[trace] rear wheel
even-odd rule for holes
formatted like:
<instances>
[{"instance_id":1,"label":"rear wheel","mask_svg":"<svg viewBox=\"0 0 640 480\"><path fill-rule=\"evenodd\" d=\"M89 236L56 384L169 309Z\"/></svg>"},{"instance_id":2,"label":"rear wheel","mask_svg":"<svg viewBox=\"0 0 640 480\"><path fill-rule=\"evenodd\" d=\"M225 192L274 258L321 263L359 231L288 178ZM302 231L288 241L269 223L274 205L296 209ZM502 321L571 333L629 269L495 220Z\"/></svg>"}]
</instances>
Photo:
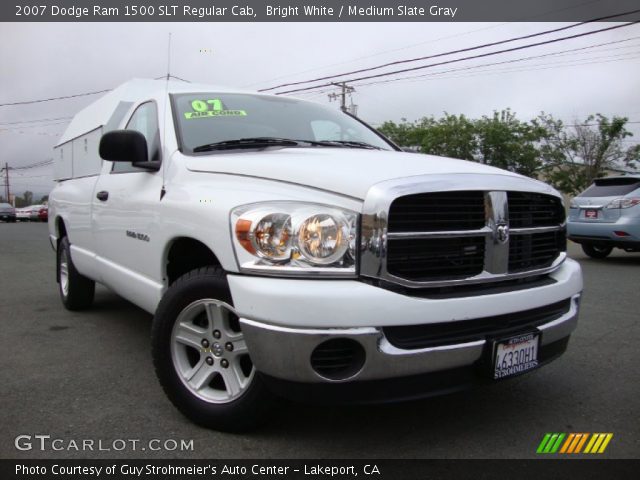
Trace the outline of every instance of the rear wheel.
<instances>
[{"instance_id":1,"label":"rear wheel","mask_svg":"<svg viewBox=\"0 0 640 480\"><path fill-rule=\"evenodd\" d=\"M604 259L611 253L613 249L612 247L602 246L587 244L582 244L582 249L586 255L592 258L600 259Z\"/></svg>"},{"instance_id":2,"label":"rear wheel","mask_svg":"<svg viewBox=\"0 0 640 480\"><path fill-rule=\"evenodd\" d=\"M84 276L77 271L72 261L70 251L70 244L66 236L60 241L57 252L58 256L57 261L57 277L59 288L60 297L65 307L70 310L81 310L89 307L93 302L95 291L95 282Z\"/></svg>"},{"instance_id":3,"label":"rear wheel","mask_svg":"<svg viewBox=\"0 0 640 480\"><path fill-rule=\"evenodd\" d=\"M160 303L155 315L152 334L152 347L155 370L164 391L175 406L186 416L194 422L210 428L226 431L242 431L252 428L265 419L274 399L257 374L251 361L238 318L233 311L231 297L224 272L218 267L205 267L190 272L178 279L167 291Z\"/></svg>"}]
</instances>

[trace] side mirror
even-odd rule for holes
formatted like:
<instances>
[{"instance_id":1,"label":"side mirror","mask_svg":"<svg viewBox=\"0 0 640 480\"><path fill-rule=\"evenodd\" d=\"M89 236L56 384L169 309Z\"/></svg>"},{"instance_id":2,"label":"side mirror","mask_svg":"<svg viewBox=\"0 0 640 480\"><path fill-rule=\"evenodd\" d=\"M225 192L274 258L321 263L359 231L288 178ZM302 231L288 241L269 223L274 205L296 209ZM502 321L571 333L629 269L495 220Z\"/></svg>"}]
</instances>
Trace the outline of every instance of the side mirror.
<instances>
[{"instance_id":1,"label":"side mirror","mask_svg":"<svg viewBox=\"0 0 640 480\"><path fill-rule=\"evenodd\" d=\"M140 168L151 170L160 170L160 162L149 162L147 142L143 134L137 131L131 130L116 130L105 133L101 138L99 146L99 154L102 159L117 162L131 162L133 166Z\"/></svg>"}]
</instances>

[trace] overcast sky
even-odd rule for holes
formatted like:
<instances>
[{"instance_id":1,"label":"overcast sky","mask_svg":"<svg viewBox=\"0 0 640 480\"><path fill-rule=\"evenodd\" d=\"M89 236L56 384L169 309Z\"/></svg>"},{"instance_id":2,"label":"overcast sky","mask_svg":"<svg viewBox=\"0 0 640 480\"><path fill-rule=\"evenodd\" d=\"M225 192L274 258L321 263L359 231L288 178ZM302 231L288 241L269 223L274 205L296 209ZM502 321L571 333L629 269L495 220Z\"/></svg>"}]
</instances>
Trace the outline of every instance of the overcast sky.
<instances>
[{"instance_id":1,"label":"overcast sky","mask_svg":"<svg viewBox=\"0 0 640 480\"><path fill-rule=\"evenodd\" d=\"M231 23L163 24L86 23L14 24L0 24L0 103L46 98L112 88L133 77L152 78L167 74L167 33L172 32L171 73L191 81L241 87L259 88L341 72L407 58L428 55L559 27L562 23L277 23L243 24ZM529 120L543 110L569 123L593 113L628 116L631 121L640 121L640 24L625 28L497 56L419 71L408 75L418 75L548 53L626 39L632 40L587 50L504 65L494 66L405 81L357 87L352 99L359 107L359 117L376 125L386 120L414 119L446 112L478 117L510 106L522 120ZM0 162L16 167L51 158L53 147L66 124L31 127L43 124L5 125L10 122L71 116L99 96L0 108ZM12 190L19 195L27 188L41 195L49 191L52 168L47 167L12 175ZM509 44L513 46L614 25L600 22L533 40ZM328 103L327 92L299 96ZM633 124L634 141L640 139L640 124ZM504 47L491 47L482 51L498 50Z\"/></svg>"}]
</instances>

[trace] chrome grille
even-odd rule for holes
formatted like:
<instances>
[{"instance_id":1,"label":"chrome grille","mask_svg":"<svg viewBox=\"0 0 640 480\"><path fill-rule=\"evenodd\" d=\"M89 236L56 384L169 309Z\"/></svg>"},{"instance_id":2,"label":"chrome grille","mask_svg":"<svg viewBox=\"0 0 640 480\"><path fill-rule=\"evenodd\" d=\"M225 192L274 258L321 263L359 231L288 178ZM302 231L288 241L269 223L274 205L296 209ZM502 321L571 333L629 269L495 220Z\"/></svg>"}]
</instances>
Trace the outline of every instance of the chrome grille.
<instances>
[{"instance_id":1,"label":"chrome grille","mask_svg":"<svg viewBox=\"0 0 640 480\"><path fill-rule=\"evenodd\" d=\"M434 287L498 281L548 273L557 267L565 259L566 241L564 210L561 199L549 188L526 179L513 179L498 175L452 175L424 176L424 183L417 181L409 185L403 184L401 179L380 184L371 189L366 199L362 219L362 237L360 270L362 275L409 287ZM505 183L516 186L514 190L503 189Z\"/></svg>"}]
</instances>

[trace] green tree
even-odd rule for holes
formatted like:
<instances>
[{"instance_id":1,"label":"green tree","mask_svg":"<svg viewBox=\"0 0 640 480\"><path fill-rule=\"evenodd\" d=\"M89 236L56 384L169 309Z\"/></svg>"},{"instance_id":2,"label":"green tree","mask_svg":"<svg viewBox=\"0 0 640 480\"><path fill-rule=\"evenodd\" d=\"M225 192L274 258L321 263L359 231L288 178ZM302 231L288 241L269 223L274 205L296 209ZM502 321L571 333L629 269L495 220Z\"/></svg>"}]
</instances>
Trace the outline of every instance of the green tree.
<instances>
[{"instance_id":1,"label":"green tree","mask_svg":"<svg viewBox=\"0 0 640 480\"><path fill-rule=\"evenodd\" d=\"M33 192L27 190L23 193L22 198L26 205L32 205L33 203Z\"/></svg>"},{"instance_id":2,"label":"green tree","mask_svg":"<svg viewBox=\"0 0 640 480\"><path fill-rule=\"evenodd\" d=\"M543 112L535 123L546 131L541 150L547 180L560 190L566 193L575 195L591 184L594 179L605 176L608 169L624 167L634 168L640 159L640 145L625 147L623 140L633 134L626 129L628 118L615 116L611 119L601 114L592 115L570 127L565 127L564 123Z\"/></svg>"},{"instance_id":3,"label":"green tree","mask_svg":"<svg viewBox=\"0 0 640 480\"><path fill-rule=\"evenodd\" d=\"M421 132L421 151L424 153L467 160L477 160L478 142L477 130L474 122L462 115L452 115L445 112L444 116L437 120L433 118L425 118L418 124L418 128Z\"/></svg>"},{"instance_id":4,"label":"green tree","mask_svg":"<svg viewBox=\"0 0 640 480\"><path fill-rule=\"evenodd\" d=\"M406 118L402 118L400 123L397 124L392 121L385 121L378 129L382 134L386 136L398 145L404 147L408 147L420 145L421 141L421 134L417 126L417 122L407 122Z\"/></svg>"},{"instance_id":5,"label":"green tree","mask_svg":"<svg viewBox=\"0 0 640 480\"><path fill-rule=\"evenodd\" d=\"M475 128L478 140L479 156L478 161L500 168L505 169L529 176L534 177L542 165L541 154L539 148L540 141L546 136L546 130L542 127L532 123L519 121L510 109L506 109L499 112L495 111L491 117L484 116L475 122Z\"/></svg>"}]
</instances>

